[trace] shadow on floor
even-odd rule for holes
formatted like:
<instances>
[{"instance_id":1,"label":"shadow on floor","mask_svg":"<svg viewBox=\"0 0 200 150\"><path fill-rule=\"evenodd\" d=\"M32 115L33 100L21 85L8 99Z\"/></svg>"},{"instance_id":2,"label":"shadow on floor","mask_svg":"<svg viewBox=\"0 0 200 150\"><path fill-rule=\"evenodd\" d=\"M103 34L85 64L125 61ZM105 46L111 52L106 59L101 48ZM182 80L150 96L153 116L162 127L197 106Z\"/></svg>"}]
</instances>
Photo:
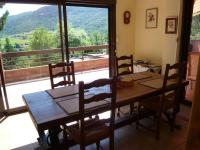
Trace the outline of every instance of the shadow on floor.
<instances>
[{"instance_id":1,"label":"shadow on floor","mask_svg":"<svg viewBox=\"0 0 200 150\"><path fill-rule=\"evenodd\" d=\"M188 107L183 106L182 109L183 111L178 114L177 117L177 124L181 125L181 129L177 129L173 132L170 131L170 127L167 123L163 121L162 123L160 140L156 140L155 137L155 133L149 131L141 127L138 131L137 131L134 123L130 125L126 126L115 131L115 150L183 150L184 148L186 132L187 132L187 126L189 118L190 108ZM20 147L13 149L14 150L42 150L42 149L37 142L31 144ZM109 148L109 143L108 139L104 139L106 140L101 141L101 149L106 150L110 149ZM87 150L94 150L96 149L96 145L94 144L87 147ZM70 148L70 150L79 150L79 146L77 145L75 146ZM151 121L152 123L152 119L144 119L143 122L147 123Z\"/></svg>"}]
</instances>

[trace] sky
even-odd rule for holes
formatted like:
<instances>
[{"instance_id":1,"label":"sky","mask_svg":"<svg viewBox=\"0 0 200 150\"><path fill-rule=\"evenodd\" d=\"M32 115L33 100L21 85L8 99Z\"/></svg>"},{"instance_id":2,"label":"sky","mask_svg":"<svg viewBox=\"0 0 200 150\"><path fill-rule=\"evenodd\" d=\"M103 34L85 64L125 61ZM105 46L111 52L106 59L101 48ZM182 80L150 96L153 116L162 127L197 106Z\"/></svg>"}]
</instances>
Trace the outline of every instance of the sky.
<instances>
[{"instance_id":1,"label":"sky","mask_svg":"<svg viewBox=\"0 0 200 150\"><path fill-rule=\"evenodd\" d=\"M46 5L41 5L25 4L5 4L3 8L4 9L0 9L0 15L1 15L7 10L9 11L9 15L15 15L25 12L30 11L34 11Z\"/></svg>"}]
</instances>

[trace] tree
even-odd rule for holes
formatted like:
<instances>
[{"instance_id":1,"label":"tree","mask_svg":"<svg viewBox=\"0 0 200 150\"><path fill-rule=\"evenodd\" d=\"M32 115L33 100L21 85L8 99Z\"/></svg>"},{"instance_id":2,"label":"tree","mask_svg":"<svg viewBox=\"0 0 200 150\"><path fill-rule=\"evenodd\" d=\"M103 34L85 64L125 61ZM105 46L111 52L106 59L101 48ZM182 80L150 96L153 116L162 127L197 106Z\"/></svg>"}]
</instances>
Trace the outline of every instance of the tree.
<instances>
[{"instance_id":1,"label":"tree","mask_svg":"<svg viewBox=\"0 0 200 150\"><path fill-rule=\"evenodd\" d=\"M200 15L196 15L198 16L193 16L192 20L191 35L191 40L199 40L200 38Z\"/></svg>"},{"instance_id":2,"label":"tree","mask_svg":"<svg viewBox=\"0 0 200 150\"><path fill-rule=\"evenodd\" d=\"M106 37L102 34L102 33L98 32L95 31L91 33L90 38L92 45L101 45L106 43L107 41Z\"/></svg>"},{"instance_id":3,"label":"tree","mask_svg":"<svg viewBox=\"0 0 200 150\"><path fill-rule=\"evenodd\" d=\"M1 38L0 41L0 50L2 53L2 47Z\"/></svg>"},{"instance_id":4,"label":"tree","mask_svg":"<svg viewBox=\"0 0 200 150\"><path fill-rule=\"evenodd\" d=\"M9 14L7 10L0 18L0 31L2 31L6 22L7 18ZM0 40L0 50L2 47L1 41ZM3 6L2 3L1 5L0 3L0 10Z\"/></svg>"},{"instance_id":5,"label":"tree","mask_svg":"<svg viewBox=\"0 0 200 150\"><path fill-rule=\"evenodd\" d=\"M7 10L0 18L0 31L2 31L6 22L7 18L9 14L9 12ZM4 7L2 6L4 5L0 4L0 8Z\"/></svg>"},{"instance_id":6,"label":"tree","mask_svg":"<svg viewBox=\"0 0 200 150\"><path fill-rule=\"evenodd\" d=\"M46 29L42 28L38 28L34 31L33 31L30 42L30 46L32 50L40 50L52 48L54 44L54 39L53 34L47 31Z\"/></svg>"},{"instance_id":7,"label":"tree","mask_svg":"<svg viewBox=\"0 0 200 150\"><path fill-rule=\"evenodd\" d=\"M13 46L11 44L9 38L6 38L5 40L4 51L7 52L14 52L15 51Z\"/></svg>"},{"instance_id":8,"label":"tree","mask_svg":"<svg viewBox=\"0 0 200 150\"><path fill-rule=\"evenodd\" d=\"M87 46L91 45L88 35L85 31L86 30L80 29L76 29L71 26L69 26L68 31L68 35L69 47L74 47Z\"/></svg>"},{"instance_id":9,"label":"tree","mask_svg":"<svg viewBox=\"0 0 200 150\"><path fill-rule=\"evenodd\" d=\"M55 38L55 34L52 34L54 33L48 31L44 28L36 28L38 29L34 30L31 36L30 43L31 50L42 50L47 49L54 48L56 44ZM32 66L37 66L44 65L48 64L51 60L50 60L53 54L44 54L37 56L33 56L32 59L32 64L35 64Z\"/></svg>"},{"instance_id":10,"label":"tree","mask_svg":"<svg viewBox=\"0 0 200 150\"><path fill-rule=\"evenodd\" d=\"M16 64L18 60L17 57L13 57L15 58L5 58L4 60L5 66L5 70L15 69L16 68ZM15 52L15 50L13 46L11 44L9 38L6 38L5 41L4 48L4 52Z\"/></svg>"}]
</instances>

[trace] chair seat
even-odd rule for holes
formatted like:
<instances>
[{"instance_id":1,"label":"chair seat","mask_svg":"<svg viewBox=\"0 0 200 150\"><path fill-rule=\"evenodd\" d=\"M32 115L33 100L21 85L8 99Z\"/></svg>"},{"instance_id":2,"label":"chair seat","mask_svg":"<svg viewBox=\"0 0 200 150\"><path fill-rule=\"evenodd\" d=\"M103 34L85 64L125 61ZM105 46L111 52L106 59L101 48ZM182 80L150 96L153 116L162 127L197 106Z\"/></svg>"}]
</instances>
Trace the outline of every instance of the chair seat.
<instances>
[{"instance_id":1,"label":"chair seat","mask_svg":"<svg viewBox=\"0 0 200 150\"><path fill-rule=\"evenodd\" d=\"M161 100L160 96L156 96L154 97L153 97L146 99L142 101L141 102L140 104L145 108L149 110L159 112L160 106L160 98ZM174 95L175 94L172 93L168 94L165 98L165 100L163 105L163 109L162 111L164 112L169 109L173 107L174 103L173 98L174 100Z\"/></svg>"},{"instance_id":2,"label":"chair seat","mask_svg":"<svg viewBox=\"0 0 200 150\"><path fill-rule=\"evenodd\" d=\"M84 131L85 139L85 143L86 145L94 143L100 140L104 139L108 137L110 133L110 130L108 125L102 122L98 119L91 119L87 121L85 121L85 127ZM71 136L72 136L75 141L80 144L81 138L80 129L78 125L79 124L74 124L76 125L68 126L67 126L65 131Z\"/></svg>"}]
</instances>

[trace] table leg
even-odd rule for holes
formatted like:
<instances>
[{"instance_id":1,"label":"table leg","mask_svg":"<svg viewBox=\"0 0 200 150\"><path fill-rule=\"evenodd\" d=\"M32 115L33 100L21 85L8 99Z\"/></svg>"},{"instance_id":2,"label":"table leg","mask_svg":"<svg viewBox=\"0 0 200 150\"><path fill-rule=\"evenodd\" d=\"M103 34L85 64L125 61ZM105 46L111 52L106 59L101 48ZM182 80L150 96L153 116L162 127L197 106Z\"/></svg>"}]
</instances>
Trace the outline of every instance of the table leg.
<instances>
[{"instance_id":1,"label":"table leg","mask_svg":"<svg viewBox=\"0 0 200 150\"><path fill-rule=\"evenodd\" d=\"M59 126L55 126L57 127L54 127L50 129L49 130L49 136L48 134L49 138L48 137L49 144L52 148L61 149L61 146L60 141L58 135L61 131L61 128Z\"/></svg>"},{"instance_id":2,"label":"table leg","mask_svg":"<svg viewBox=\"0 0 200 150\"><path fill-rule=\"evenodd\" d=\"M43 146L47 145L46 141L47 139L44 131L38 131L39 137L37 138L38 142L41 146Z\"/></svg>"}]
</instances>

